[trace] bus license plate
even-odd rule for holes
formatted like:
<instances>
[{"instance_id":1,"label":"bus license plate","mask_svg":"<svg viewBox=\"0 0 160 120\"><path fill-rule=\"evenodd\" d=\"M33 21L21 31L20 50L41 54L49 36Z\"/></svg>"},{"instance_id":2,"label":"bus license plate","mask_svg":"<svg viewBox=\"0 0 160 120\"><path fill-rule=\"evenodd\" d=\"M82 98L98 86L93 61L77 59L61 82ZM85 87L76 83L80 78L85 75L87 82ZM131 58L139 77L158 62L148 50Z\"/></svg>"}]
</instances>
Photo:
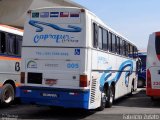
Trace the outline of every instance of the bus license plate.
<instances>
[{"instance_id":1,"label":"bus license plate","mask_svg":"<svg viewBox=\"0 0 160 120\"><path fill-rule=\"evenodd\" d=\"M50 97L57 98L59 96L57 94L49 93L42 93L42 96L45 97Z\"/></svg>"}]
</instances>

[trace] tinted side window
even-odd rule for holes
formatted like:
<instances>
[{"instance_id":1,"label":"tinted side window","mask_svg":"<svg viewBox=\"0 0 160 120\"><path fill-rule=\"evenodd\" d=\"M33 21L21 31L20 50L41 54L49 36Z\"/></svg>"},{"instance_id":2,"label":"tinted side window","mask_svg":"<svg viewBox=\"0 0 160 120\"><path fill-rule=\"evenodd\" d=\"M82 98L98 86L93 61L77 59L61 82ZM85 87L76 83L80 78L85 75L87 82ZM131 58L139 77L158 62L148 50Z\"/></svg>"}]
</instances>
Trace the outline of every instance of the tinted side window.
<instances>
[{"instance_id":1,"label":"tinted side window","mask_svg":"<svg viewBox=\"0 0 160 120\"><path fill-rule=\"evenodd\" d=\"M156 36L155 44L157 56L158 55L160 54L160 36Z\"/></svg>"},{"instance_id":2,"label":"tinted side window","mask_svg":"<svg viewBox=\"0 0 160 120\"><path fill-rule=\"evenodd\" d=\"M128 44L125 40L124 43L124 56L128 56Z\"/></svg>"},{"instance_id":3,"label":"tinted side window","mask_svg":"<svg viewBox=\"0 0 160 120\"><path fill-rule=\"evenodd\" d=\"M112 52L116 53L116 35L112 34Z\"/></svg>"},{"instance_id":4,"label":"tinted side window","mask_svg":"<svg viewBox=\"0 0 160 120\"><path fill-rule=\"evenodd\" d=\"M126 43L123 39L123 55L126 56Z\"/></svg>"},{"instance_id":5,"label":"tinted side window","mask_svg":"<svg viewBox=\"0 0 160 120\"><path fill-rule=\"evenodd\" d=\"M103 36L103 32L101 27L99 27L98 42L98 45L99 49L102 49L102 42Z\"/></svg>"},{"instance_id":6,"label":"tinted side window","mask_svg":"<svg viewBox=\"0 0 160 120\"><path fill-rule=\"evenodd\" d=\"M93 23L93 47L97 48L98 46L98 27L96 23Z\"/></svg>"},{"instance_id":7,"label":"tinted side window","mask_svg":"<svg viewBox=\"0 0 160 120\"><path fill-rule=\"evenodd\" d=\"M12 55L16 54L16 36L12 34L7 34L8 46L8 53Z\"/></svg>"},{"instance_id":8,"label":"tinted side window","mask_svg":"<svg viewBox=\"0 0 160 120\"><path fill-rule=\"evenodd\" d=\"M120 54L120 39L121 38L117 37L117 45L116 50L117 48L117 54Z\"/></svg>"},{"instance_id":9,"label":"tinted side window","mask_svg":"<svg viewBox=\"0 0 160 120\"><path fill-rule=\"evenodd\" d=\"M103 30L103 50L108 50L108 31L104 29Z\"/></svg>"},{"instance_id":10,"label":"tinted side window","mask_svg":"<svg viewBox=\"0 0 160 120\"><path fill-rule=\"evenodd\" d=\"M21 52L22 44L22 36L16 36L16 54L19 56L21 56Z\"/></svg>"},{"instance_id":11,"label":"tinted side window","mask_svg":"<svg viewBox=\"0 0 160 120\"><path fill-rule=\"evenodd\" d=\"M120 37L120 55L123 55L124 49L123 45L123 41Z\"/></svg>"},{"instance_id":12,"label":"tinted side window","mask_svg":"<svg viewBox=\"0 0 160 120\"><path fill-rule=\"evenodd\" d=\"M138 50L134 45L133 47L133 57L136 58L138 57Z\"/></svg>"},{"instance_id":13,"label":"tinted side window","mask_svg":"<svg viewBox=\"0 0 160 120\"><path fill-rule=\"evenodd\" d=\"M111 52L112 50L112 33L110 31L109 33L108 46L109 51Z\"/></svg>"},{"instance_id":14,"label":"tinted side window","mask_svg":"<svg viewBox=\"0 0 160 120\"><path fill-rule=\"evenodd\" d=\"M129 48L129 57L133 57L133 47L130 43Z\"/></svg>"},{"instance_id":15,"label":"tinted side window","mask_svg":"<svg viewBox=\"0 0 160 120\"><path fill-rule=\"evenodd\" d=\"M5 53L6 51L6 34L4 32L0 32L0 51L1 53Z\"/></svg>"},{"instance_id":16,"label":"tinted side window","mask_svg":"<svg viewBox=\"0 0 160 120\"><path fill-rule=\"evenodd\" d=\"M128 56L128 44L129 43L125 42L125 56L129 57Z\"/></svg>"}]
</instances>

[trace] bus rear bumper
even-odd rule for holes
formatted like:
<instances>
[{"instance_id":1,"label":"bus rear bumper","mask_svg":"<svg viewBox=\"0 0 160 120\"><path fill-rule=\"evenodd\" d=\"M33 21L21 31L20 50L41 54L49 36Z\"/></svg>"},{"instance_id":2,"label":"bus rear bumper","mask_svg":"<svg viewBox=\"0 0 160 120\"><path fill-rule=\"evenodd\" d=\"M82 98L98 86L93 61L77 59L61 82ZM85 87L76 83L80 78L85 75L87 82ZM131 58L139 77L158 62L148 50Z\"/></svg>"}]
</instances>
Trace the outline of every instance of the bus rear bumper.
<instances>
[{"instance_id":1,"label":"bus rear bumper","mask_svg":"<svg viewBox=\"0 0 160 120\"><path fill-rule=\"evenodd\" d=\"M79 108L88 109L89 99L89 89L88 91L84 91L67 89L57 89L45 88L45 89L34 87L30 88L26 87L21 87L20 90L21 102L27 104L45 105L46 106L57 106L67 108Z\"/></svg>"},{"instance_id":2,"label":"bus rear bumper","mask_svg":"<svg viewBox=\"0 0 160 120\"><path fill-rule=\"evenodd\" d=\"M150 96L153 97L151 96L160 97L160 89L155 89L147 88L146 91L146 95Z\"/></svg>"}]
</instances>

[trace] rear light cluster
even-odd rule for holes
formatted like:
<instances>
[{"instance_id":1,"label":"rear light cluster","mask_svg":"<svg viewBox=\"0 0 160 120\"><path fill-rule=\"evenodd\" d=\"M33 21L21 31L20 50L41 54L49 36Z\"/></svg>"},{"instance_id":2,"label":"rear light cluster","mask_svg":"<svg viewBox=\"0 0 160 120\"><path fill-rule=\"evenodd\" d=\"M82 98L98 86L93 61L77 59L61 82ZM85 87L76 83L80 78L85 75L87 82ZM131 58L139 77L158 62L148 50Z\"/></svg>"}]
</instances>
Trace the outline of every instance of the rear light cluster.
<instances>
[{"instance_id":1,"label":"rear light cluster","mask_svg":"<svg viewBox=\"0 0 160 120\"><path fill-rule=\"evenodd\" d=\"M23 90L24 93L31 93L33 91L31 90Z\"/></svg>"},{"instance_id":2,"label":"rear light cluster","mask_svg":"<svg viewBox=\"0 0 160 120\"><path fill-rule=\"evenodd\" d=\"M151 88L151 74L148 68L147 70L147 88Z\"/></svg>"},{"instance_id":3,"label":"rear light cluster","mask_svg":"<svg viewBox=\"0 0 160 120\"><path fill-rule=\"evenodd\" d=\"M79 83L80 87L87 87L88 86L88 82L87 75L80 75L80 85Z\"/></svg>"}]
</instances>

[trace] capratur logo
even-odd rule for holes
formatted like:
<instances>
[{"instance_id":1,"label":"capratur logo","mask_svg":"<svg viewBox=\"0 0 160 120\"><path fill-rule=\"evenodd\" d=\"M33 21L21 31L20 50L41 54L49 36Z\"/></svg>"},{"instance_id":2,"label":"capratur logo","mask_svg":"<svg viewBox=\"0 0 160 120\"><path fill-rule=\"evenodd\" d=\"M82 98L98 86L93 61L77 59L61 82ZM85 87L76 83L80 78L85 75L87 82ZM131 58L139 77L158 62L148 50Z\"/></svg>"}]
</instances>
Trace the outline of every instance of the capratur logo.
<instances>
[{"instance_id":1,"label":"capratur logo","mask_svg":"<svg viewBox=\"0 0 160 120\"><path fill-rule=\"evenodd\" d=\"M29 24L37 28L36 31L37 32L42 32L44 29L45 28L41 26L44 25L52 28L60 31L69 32L81 32L82 29L79 27L71 25L68 25L68 28L63 28L57 25L49 23L43 22L32 20L31 21L30 19Z\"/></svg>"}]
</instances>

